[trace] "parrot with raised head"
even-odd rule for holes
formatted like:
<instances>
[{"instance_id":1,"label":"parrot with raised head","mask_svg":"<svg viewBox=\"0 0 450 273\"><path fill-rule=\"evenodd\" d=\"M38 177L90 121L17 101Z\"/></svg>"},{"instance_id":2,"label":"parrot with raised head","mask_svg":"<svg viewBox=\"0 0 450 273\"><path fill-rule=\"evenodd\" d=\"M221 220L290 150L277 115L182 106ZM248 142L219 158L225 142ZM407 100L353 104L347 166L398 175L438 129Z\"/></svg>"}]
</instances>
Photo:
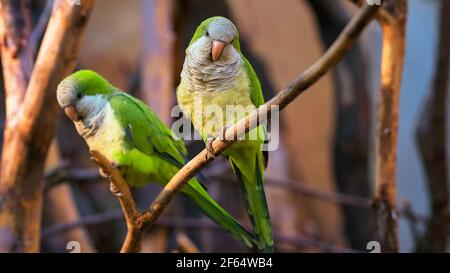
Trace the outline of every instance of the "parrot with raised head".
<instances>
[{"instance_id":1,"label":"parrot with raised head","mask_svg":"<svg viewBox=\"0 0 450 273\"><path fill-rule=\"evenodd\" d=\"M235 25L226 18L217 16L205 20L197 28L186 51L186 55L181 75L181 80L177 90L177 97L178 103L184 114L192 123L195 129L199 131L206 144L207 149L211 150L210 144L213 139L221 136L223 126L229 126L245 116L264 103L264 99L260 83L256 74L250 63L241 52L238 31ZM267 153L262 151L262 145L265 139L265 127L261 125L247 134L246 138L232 145L223 154L229 161L240 183L248 213L253 229L259 250L263 252L273 252L273 243L270 219L264 189L264 171L267 164ZM230 113L229 108L239 106L245 111L238 111ZM221 109L223 113L218 113L212 110L211 106ZM257 133L253 139L247 137L252 133Z\"/></svg>"},{"instance_id":2,"label":"parrot with raised head","mask_svg":"<svg viewBox=\"0 0 450 273\"><path fill-rule=\"evenodd\" d=\"M67 77L57 87L57 101L64 112L74 123L77 131L84 139L90 150L96 150L101 153L118 168L125 179L132 186L142 186L151 181L164 185L178 172L185 162L186 149L182 141L175 138L172 132L145 103L115 87L94 71L86 70L81 70ZM181 188L181 193L196 204L201 210L205 214L220 226L249 247L254 247L254 240L252 235L247 231L206 192L205 188L194 178Z\"/></svg>"}]
</instances>

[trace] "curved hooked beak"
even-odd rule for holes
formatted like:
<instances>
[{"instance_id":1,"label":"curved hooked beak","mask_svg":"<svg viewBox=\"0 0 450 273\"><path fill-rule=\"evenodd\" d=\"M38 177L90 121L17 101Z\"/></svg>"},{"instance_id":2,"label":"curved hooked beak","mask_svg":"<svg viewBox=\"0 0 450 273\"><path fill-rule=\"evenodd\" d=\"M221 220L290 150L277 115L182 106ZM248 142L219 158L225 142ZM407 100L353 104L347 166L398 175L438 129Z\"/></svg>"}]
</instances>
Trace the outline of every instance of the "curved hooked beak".
<instances>
[{"instance_id":1,"label":"curved hooked beak","mask_svg":"<svg viewBox=\"0 0 450 273\"><path fill-rule=\"evenodd\" d=\"M70 105L63 107L64 112L68 118L69 117L72 121L76 122L80 120L80 116L79 116L77 111L75 107L76 106Z\"/></svg>"},{"instance_id":2,"label":"curved hooked beak","mask_svg":"<svg viewBox=\"0 0 450 273\"><path fill-rule=\"evenodd\" d=\"M225 44L223 41L218 40L214 40L212 44L211 55L212 56L212 60L215 61L219 59L222 54L223 50L224 50Z\"/></svg>"}]
</instances>

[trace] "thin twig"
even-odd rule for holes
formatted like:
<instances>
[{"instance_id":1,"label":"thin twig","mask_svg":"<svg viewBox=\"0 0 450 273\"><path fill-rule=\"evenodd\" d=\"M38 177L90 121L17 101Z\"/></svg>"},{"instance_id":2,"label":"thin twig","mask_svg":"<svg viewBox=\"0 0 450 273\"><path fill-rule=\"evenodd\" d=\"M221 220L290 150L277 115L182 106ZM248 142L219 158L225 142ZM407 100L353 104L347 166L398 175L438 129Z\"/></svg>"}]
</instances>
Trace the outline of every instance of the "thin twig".
<instances>
[{"instance_id":1,"label":"thin twig","mask_svg":"<svg viewBox=\"0 0 450 273\"><path fill-rule=\"evenodd\" d=\"M301 182L289 179L282 179L271 177L265 177L265 185L269 187L283 189L291 191L305 196L318 198L322 200L348 206L365 209L372 209L372 200L370 199L342 193L325 191L321 190ZM210 177L212 179L217 179L225 181L230 182L234 181L232 177L224 175L218 175ZM234 184L237 186L239 184Z\"/></svg>"},{"instance_id":2,"label":"thin twig","mask_svg":"<svg viewBox=\"0 0 450 273\"><path fill-rule=\"evenodd\" d=\"M325 201L337 203L341 205L357 207L355 208L371 209L372 200L348 194L329 192L321 190L304 183L290 179L281 179L273 177L266 177L265 182L268 187L277 188L290 191L307 196L321 199ZM95 180L104 179L98 172L98 170L90 168L71 168L68 162L64 162L59 166L47 171L44 176L46 181L45 186L46 192L60 183L69 182L73 183L88 182ZM229 176L221 175L210 176L210 179L216 179L228 181L233 180Z\"/></svg>"},{"instance_id":3,"label":"thin twig","mask_svg":"<svg viewBox=\"0 0 450 273\"><path fill-rule=\"evenodd\" d=\"M36 57L39 49L40 44L44 34L50 18L52 11L54 0L47 0L47 1L36 24L33 29L30 36L29 47L29 49L34 59Z\"/></svg>"},{"instance_id":4,"label":"thin twig","mask_svg":"<svg viewBox=\"0 0 450 273\"><path fill-rule=\"evenodd\" d=\"M41 234L41 237L43 240L50 237L55 234L74 228L81 226L93 226L102 224L123 219L123 211L109 211L97 214L83 216L79 221L73 222L55 224L51 226L44 229Z\"/></svg>"},{"instance_id":5,"label":"thin twig","mask_svg":"<svg viewBox=\"0 0 450 273\"><path fill-rule=\"evenodd\" d=\"M62 183L68 182L72 183L87 182L95 180L104 179L100 175L97 169L89 168L75 168L70 166L70 162L64 160L60 165L56 167L46 171L44 174L45 181L44 186L44 191L46 192L53 188Z\"/></svg>"}]
</instances>

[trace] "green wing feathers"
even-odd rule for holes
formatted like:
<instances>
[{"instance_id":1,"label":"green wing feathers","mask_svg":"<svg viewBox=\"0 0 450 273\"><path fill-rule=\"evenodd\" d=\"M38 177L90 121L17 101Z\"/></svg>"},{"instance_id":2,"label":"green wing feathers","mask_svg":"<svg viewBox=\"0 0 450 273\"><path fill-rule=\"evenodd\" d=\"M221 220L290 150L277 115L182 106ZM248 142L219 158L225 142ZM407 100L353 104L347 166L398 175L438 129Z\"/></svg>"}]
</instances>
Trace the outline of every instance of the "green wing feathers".
<instances>
[{"instance_id":1,"label":"green wing feathers","mask_svg":"<svg viewBox=\"0 0 450 273\"><path fill-rule=\"evenodd\" d=\"M241 54L241 56L244 61L244 67L249 77L250 83L250 87L251 97L253 104L257 107L264 104L264 98L261 87L260 82L256 74L256 73L248 60Z\"/></svg>"},{"instance_id":2,"label":"green wing feathers","mask_svg":"<svg viewBox=\"0 0 450 273\"><path fill-rule=\"evenodd\" d=\"M256 243L252 235L244 228L226 211L217 203L213 200L199 182L193 179L182 189L182 193L184 194L200 208L204 214L205 214L220 226L227 231L236 239L240 240L245 243L246 247L252 248Z\"/></svg>"},{"instance_id":3,"label":"green wing feathers","mask_svg":"<svg viewBox=\"0 0 450 273\"><path fill-rule=\"evenodd\" d=\"M117 92L111 97L109 101L114 110L118 119L122 126L127 132L128 142L140 151L148 155L156 152L165 155L169 156L174 159L180 164L184 164L184 160L183 156L186 155L186 150L182 140L176 140L173 135L171 130L163 123L151 109L139 100L123 92Z\"/></svg>"},{"instance_id":4,"label":"green wing feathers","mask_svg":"<svg viewBox=\"0 0 450 273\"><path fill-rule=\"evenodd\" d=\"M244 199L253 228L259 250L265 252L272 252L273 248L273 243L271 226L269 213L264 190L264 170L263 157L261 152L254 149L247 148L241 149L234 149L231 146L231 150L228 151L230 163L239 181L243 193Z\"/></svg>"}]
</instances>

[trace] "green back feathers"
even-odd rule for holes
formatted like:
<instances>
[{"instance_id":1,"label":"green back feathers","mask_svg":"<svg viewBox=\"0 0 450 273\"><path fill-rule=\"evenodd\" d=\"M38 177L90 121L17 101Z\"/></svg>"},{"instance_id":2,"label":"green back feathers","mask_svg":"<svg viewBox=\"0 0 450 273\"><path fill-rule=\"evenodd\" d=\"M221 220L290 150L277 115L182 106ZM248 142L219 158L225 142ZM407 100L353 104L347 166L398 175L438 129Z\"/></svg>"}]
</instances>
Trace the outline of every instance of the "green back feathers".
<instances>
[{"instance_id":1,"label":"green back feathers","mask_svg":"<svg viewBox=\"0 0 450 273\"><path fill-rule=\"evenodd\" d=\"M181 140L176 140L172 132L157 116L149 107L139 100L123 92L116 92L109 100L112 108L122 127L127 134L127 142L133 147L148 155L155 154L175 165L179 166L184 164L184 160L183 156L187 153L184 144Z\"/></svg>"}]
</instances>

